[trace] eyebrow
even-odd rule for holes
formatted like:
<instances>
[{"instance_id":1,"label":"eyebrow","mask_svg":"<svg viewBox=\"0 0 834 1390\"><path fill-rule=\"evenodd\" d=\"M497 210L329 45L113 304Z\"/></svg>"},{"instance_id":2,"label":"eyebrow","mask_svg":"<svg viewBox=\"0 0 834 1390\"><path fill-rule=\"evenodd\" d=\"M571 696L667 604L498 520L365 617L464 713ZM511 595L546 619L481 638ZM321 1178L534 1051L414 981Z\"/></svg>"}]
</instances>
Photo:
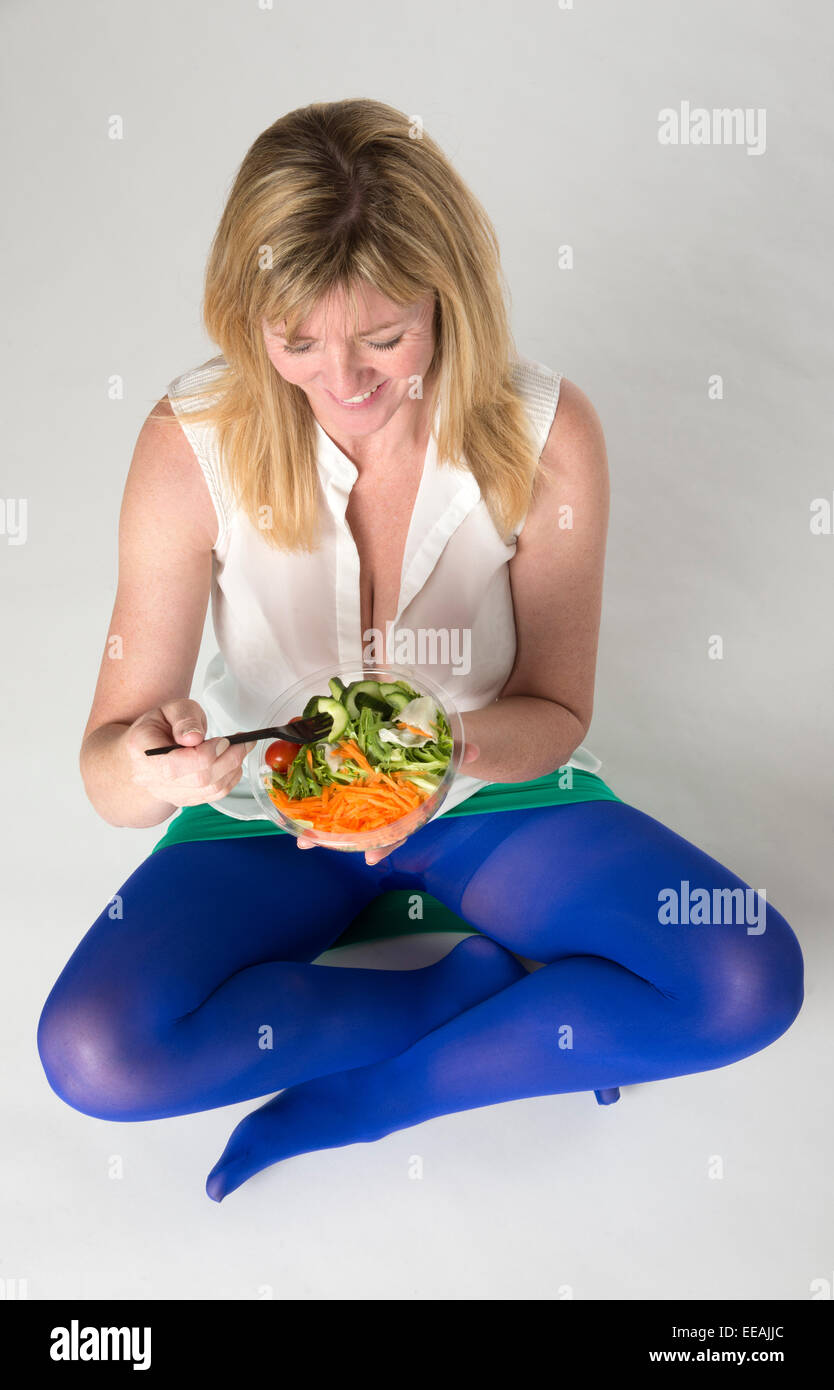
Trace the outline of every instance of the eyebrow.
<instances>
[{"instance_id":1,"label":"eyebrow","mask_svg":"<svg viewBox=\"0 0 834 1390\"><path fill-rule=\"evenodd\" d=\"M399 324L402 320L397 320L393 322L375 326L364 330L359 330L357 336L366 337L383 332ZM298 341L315 341L310 335L297 334ZM286 337L284 333L279 332L278 336Z\"/></svg>"}]
</instances>

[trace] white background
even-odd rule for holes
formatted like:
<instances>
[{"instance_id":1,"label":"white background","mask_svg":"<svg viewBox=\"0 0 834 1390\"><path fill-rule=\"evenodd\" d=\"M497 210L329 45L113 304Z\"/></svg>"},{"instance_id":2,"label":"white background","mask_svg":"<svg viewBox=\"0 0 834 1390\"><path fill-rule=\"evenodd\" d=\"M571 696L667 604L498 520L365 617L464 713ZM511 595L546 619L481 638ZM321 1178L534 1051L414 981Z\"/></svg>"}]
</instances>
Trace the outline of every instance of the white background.
<instances>
[{"instance_id":1,"label":"white background","mask_svg":"<svg viewBox=\"0 0 834 1390\"><path fill-rule=\"evenodd\" d=\"M2 369L6 391L2 496L30 499L27 544L0 543L3 590L3 868L1 1278L27 1279L30 1298L89 1297L274 1298L559 1298L809 1298L813 1279L834 1279L830 1159L832 537L810 534L811 501L832 495L832 13L823 0L612 0L539 3L346 7L331 0L261 9L255 0L78 0L72 5L5 3L0 17L4 194ZM606 428L612 475L612 513L594 721L587 739L614 790L732 868L788 917L806 953L806 1006L790 1030L767 1050L726 1069L630 1088L607 1110L586 1093L535 1099L444 1117L374 1144L313 1154L267 1170L216 1207L203 1192L204 1178L250 1103L173 1120L118 1126L75 1113L49 1090L34 1045L42 1002L77 941L163 832L110 828L86 801L76 762L115 594L118 505L137 432L172 377L216 353L199 328L206 251L237 166L257 133L296 105L367 95L419 116L487 208L499 232L520 351L561 371L589 394ZM657 112L681 105L767 109L767 148L660 146ZM389 963L395 944L350 958ZM125 378L125 400L107 399L111 374ZM215 647L209 624L194 687ZM724 377L724 400L707 398L710 375ZM575 269L557 268L561 245L574 246ZM124 117L124 140L107 139L111 115ZM107 1179L112 1154L123 1155L124 1179ZM707 658L712 635L724 638L723 660ZM712 1155L723 1157L724 1179L707 1177ZM413 1154L423 1157L423 1180L408 1178Z\"/></svg>"}]
</instances>

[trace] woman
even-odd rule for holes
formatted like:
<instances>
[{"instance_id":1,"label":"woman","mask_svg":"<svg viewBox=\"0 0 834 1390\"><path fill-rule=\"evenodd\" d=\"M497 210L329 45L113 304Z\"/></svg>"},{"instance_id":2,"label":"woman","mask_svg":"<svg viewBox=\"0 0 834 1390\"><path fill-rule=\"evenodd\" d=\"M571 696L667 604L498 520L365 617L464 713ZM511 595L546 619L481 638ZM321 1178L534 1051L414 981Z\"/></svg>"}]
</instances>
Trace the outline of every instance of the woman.
<instances>
[{"instance_id":1,"label":"woman","mask_svg":"<svg viewBox=\"0 0 834 1390\"><path fill-rule=\"evenodd\" d=\"M90 1115L123 1121L167 1117L273 1094L238 1125L206 1184L218 1201L260 1169L299 1152L372 1140L437 1115L524 1097L589 1089L607 1104L620 1087L724 1066L767 1046L787 1029L802 1005L802 953L785 918L712 858L581 770L592 705L608 510L606 451L596 412L577 386L515 352L507 323L498 250L488 217L429 137L391 107L361 100L312 105L285 116L258 138L242 164L213 244L206 280L205 323L223 355L175 380L141 430L120 513L120 575L111 628L80 758L89 800L110 824L148 827L180 814L86 934L47 998L37 1039L48 1081L65 1101ZM262 820L240 777L246 751L216 735L255 726L281 690L310 670L363 658L370 633L450 629L470 636L470 669L432 668L463 710L468 763L440 814L391 851L362 856L306 846ZM372 899L392 886L433 894L475 931L435 965L405 972L312 965ZM220 653L210 665L200 703L188 697L210 593ZM146 758L145 749L174 741L180 748L163 758ZM482 800L501 783L509 802Z\"/></svg>"}]
</instances>

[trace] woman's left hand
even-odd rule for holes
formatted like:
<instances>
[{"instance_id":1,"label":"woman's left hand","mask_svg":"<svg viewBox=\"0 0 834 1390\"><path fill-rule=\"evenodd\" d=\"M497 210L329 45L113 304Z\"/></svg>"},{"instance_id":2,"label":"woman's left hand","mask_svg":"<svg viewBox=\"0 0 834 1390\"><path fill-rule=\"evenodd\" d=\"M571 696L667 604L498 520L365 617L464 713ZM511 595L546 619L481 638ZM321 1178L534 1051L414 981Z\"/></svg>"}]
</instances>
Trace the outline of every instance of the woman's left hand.
<instances>
[{"instance_id":1,"label":"woman's left hand","mask_svg":"<svg viewBox=\"0 0 834 1390\"><path fill-rule=\"evenodd\" d=\"M373 866L407 842L405 838L393 844L381 848L365 851L366 864ZM462 765L475 760L480 754L480 749L475 743L466 744L462 760ZM301 836L297 840L297 846L302 849L315 848L315 843Z\"/></svg>"}]
</instances>

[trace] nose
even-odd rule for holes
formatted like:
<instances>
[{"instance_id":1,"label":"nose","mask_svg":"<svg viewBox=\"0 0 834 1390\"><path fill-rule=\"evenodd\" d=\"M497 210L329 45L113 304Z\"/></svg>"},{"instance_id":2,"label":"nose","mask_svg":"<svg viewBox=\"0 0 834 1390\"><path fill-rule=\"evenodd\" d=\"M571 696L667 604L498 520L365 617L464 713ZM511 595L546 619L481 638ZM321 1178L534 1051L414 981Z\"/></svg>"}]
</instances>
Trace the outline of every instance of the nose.
<instances>
[{"instance_id":1,"label":"nose","mask_svg":"<svg viewBox=\"0 0 834 1390\"><path fill-rule=\"evenodd\" d=\"M332 349L327 366L323 369L321 379L327 390L341 400L345 400L369 390L382 379L370 365L364 367L361 362L362 349L349 342Z\"/></svg>"}]
</instances>

